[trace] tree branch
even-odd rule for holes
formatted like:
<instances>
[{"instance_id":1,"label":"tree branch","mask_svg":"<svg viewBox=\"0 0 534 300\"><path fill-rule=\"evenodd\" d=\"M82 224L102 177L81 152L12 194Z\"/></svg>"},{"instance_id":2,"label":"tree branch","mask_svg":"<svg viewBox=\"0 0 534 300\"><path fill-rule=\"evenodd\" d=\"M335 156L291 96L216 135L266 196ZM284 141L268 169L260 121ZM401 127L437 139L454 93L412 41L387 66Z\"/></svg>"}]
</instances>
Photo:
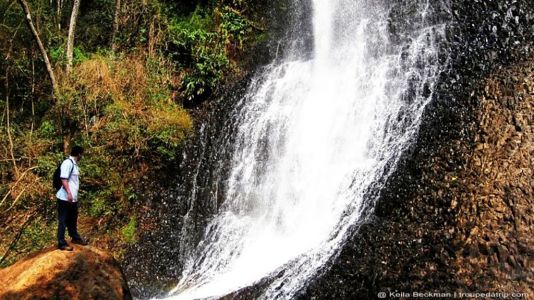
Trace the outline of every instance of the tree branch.
<instances>
[{"instance_id":1,"label":"tree branch","mask_svg":"<svg viewBox=\"0 0 534 300\"><path fill-rule=\"evenodd\" d=\"M55 78L54 72L52 67L46 50L33 23L30 10L28 5L25 0L18 0L18 1L22 7L25 14L25 18L28 26L32 32L33 36L39 47L42 56L45 63L46 67L48 73L52 84L53 92L53 96L56 97L59 95L59 91L56 79Z\"/></svg>"},{"instance_id":2,"label":"tree branch","mask_svg":"<svg viewBox=\"0 0 534 300\"><path fill-rule=\"evenodd\" d=\"M39 167L35 166L33 167L31 167L25 170L15 183L6 194L3 198L1 202L0 201L0 206L2 206L2 205L5 201L9 195L13 190L29 171L33 170Z\"/></svg>"},{"instance_id":3,"label":"tree branch","mask_svg":"<svg viewBox=\"0 0 534 300\"><path fill-rule=\"evenodd\" d=\"M16 244L22 235L22 234L24 231L24 230L33 218L35 217L36 213L37 210L34 210L29 216L26 220L22 225L19 231L11 242L8 248L0 260L0 265L1 265L8 255L9 253Z\"/></svg>"}]
</instances>

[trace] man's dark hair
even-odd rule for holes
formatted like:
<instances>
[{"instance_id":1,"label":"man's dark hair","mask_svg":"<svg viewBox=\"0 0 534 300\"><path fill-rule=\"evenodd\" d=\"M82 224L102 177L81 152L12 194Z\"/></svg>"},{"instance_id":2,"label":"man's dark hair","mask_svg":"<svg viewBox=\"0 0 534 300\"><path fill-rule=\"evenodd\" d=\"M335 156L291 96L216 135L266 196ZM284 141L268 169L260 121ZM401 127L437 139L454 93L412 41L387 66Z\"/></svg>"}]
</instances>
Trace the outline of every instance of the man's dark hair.
<instances>
[{"instance_id":1,"label":"man's dark hair","mask_svg":"<svg viewBox=\"0 0 534 300\"><path fill-rule=\"evenodd\" d=\"M71 150L71 151L70 155L74 157L79 156L79 155L84 153L84 151L83 147L79 146L73 146Z\"/></svg>"}]
</instances>

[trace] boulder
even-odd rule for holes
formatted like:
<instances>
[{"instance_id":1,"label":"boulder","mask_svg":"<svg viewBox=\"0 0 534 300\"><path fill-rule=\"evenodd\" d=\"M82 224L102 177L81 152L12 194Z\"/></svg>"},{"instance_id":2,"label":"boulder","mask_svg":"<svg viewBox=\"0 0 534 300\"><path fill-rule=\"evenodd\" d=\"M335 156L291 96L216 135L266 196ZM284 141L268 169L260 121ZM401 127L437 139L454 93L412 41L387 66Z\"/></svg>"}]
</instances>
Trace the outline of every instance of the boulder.
<instances>
[{"instance_id":1,"label":"boulder","mask_svg":"<svg viewBox=\"0 0 534 300\"><path fill-rule=\"evenodd\" d=\"M109 254L90 246L80 246L74 245L74 251L61 251L54 247L47 248L31 255L9 267L0 270L0 299L128 299L132 298L125 278L118 262Z\"/></svg>"}]
</instances>

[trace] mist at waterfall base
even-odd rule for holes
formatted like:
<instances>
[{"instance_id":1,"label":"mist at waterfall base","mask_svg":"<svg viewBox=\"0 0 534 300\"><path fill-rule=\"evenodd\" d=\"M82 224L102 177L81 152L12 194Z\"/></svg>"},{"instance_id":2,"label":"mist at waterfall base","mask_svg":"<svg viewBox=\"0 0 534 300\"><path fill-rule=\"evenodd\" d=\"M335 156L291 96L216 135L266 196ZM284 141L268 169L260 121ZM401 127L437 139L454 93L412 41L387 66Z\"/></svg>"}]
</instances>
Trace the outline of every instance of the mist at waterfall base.
<instances>
[{"instance_id":1,"label":"mist at waterfall base","mask_svg":"<svg viewBox=\"0 0 534 300\"><path fill-rule=\"evenodd\" d=\"M390 4L386 1L342 0L312 0L311 4L314 45L312 56L296 47L256 76L235 113L239 122L232 162L223 204L208 225L201 241L189 255L180 282L169 294L169 299L199 299L220 297L253 284L266 277L273 276L260 299L286 299L294 297L340 248L350 230L372 212L374 197L370 197L369 189L378 189L394 168L397 160L415 137L425 105L432 99L436 78L447 62L438 56L438 44L444 34L444 24L437 24L431 20L434 4L429 1L413 1L409 4ZM410 10L410 24L394 33L388 16L393 9Z\"/></svg>"}]
</instances>

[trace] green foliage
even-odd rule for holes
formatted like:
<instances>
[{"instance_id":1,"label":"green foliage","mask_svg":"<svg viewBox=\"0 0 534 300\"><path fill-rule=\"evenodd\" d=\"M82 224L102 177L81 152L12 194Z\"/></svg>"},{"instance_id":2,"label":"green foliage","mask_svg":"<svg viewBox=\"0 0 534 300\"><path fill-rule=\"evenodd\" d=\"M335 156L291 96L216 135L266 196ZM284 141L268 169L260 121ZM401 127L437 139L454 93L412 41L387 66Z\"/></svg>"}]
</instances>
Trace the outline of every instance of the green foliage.
<instances>
[{"instance_id":1,"label":"green foliage","mask_svg":"<svg viewBox=\"0 0 534 300\"><path fill-rule=\"evenodd\" d=\"M137 221L135 217L131 217L127 225L122 228L121 232L126 243L131 244L136 242L137 240L136 235L137 225Z\"/></svg>"},{"instance_id":2,"label":"green foliage","mask_svg":"<svg viewBox=\"0 0 534 300\"><path fill-rule=\"evenodd\" d=\"M44 120L39 128L37 133L40 137L45 138L53 138L56 133L56 129L53 123L54 122L52 122L48 120Z\"/></svg>"},{"instance_id":3,"label":"green foliage","mask_svg":"<svg viewBox=\"0 0 534 300\"><path fill-rule=\"evenodd\" d=\"M53 152L51 151L39 156L37 162L38 169L37 173L51 182L52 176L53 173L59 164L64 158L62 152Z\"/></svg>"},{"instance_id":4,"label":"green foliage","mask_svg":"<svg viewBox=\"0 0 534 300\"><path fill-rule=\"evenodd\" d=\"M229 61L226 55L222 52L214 53L210 50L205 50L210 48L198 48L199 52L194 57L195 62L192 71L185 75L183 82L183 86L187 100L193 100L196 96L200 96L214 89L224 78L225 70L229 65Z\"/></svg>"},{"instance_id":5,"label":"green foliage","mask_svg":"<svg viewBox=\"0 0 534 300\"><path fill-rule=\"evenodd\" d=\"M262 33L257 34L255 37L255 43L259 43L258 44L266 42L268 40L269 36L267 33L262 32Z\"/></svg>"},{"instance_id":6,"label":"green foliage","mask_svg":"<svg viewBox=\"0 0 534 300\"><path fill-rule=\"evenodd\" d=\"M233 41L236 41L240 50L243 46L243 42L246 34L251 32L250 22L246 19L241 16L237 11L227 6L218 11L221 17L221 21L220 30L225 40L225 43L229 44Z\"/></svg>"},{"instance_id":7,"label":"green foliage","mask_svg":"<svg viewBox=\"0 0 534 300\"><path fill-rule=\"evenodd\" d=\"M198 7L189 17L170 18L168 28L170 37L171 49L175 49L170 54L173 59L178 62L179 66L188 70L185 75L182 85L186 98L192 100L196 97L204 94L215 87L223 78L224 71L228 66L228 60L223 50L219 44L217 32L213 31L214 25L212 20L209 14Z\"/></svg>"},{"instance_id":8,"label":"green foliage","mask_svg":"<svg viewBox=\"0 0 534 300\"><path fill-rule=\"evenodd\" d=\"M23 247L25 243L35 249L40 249L44 247L48 244L55 239L55 222L47 220L42 217L39 217L34 220L31 223L28 227L26 227L23 233L22 238L21 244L18 245Z\"/></svg>"},{"instance_id":9,"label":"green foliage","mask_svg":"<svg viewBox=\"0 0 534 300\"><path fill-rule=\"evenodd\" d=\"M190 50L204 43L208 43L216 38L216 34L211 31L213 24L212 20L206 12L197 7L197 9L188 17L181 17L179 16L174 18L170 17L168 28L170 35L171 41L177 45Z\"/></svg>"},{"instance_id":10,"label":"green foliage","mask_svg":"<svg viewBox=\"0 0 534 300\"><path fill-rule=\"evenodd\" d=\"M6 259L0 266L1 269L13 263L19 258L13 253L24 252L31 252L39 250L49 245L55 241L56 224L52 221L41 216L34 219L22 230L18 241L11 250Z\"/></svg>"},{"instance_id":11,"label":"green foliage","mask_svg":"<svg viewBox=\"0 0 534 300\"><path fill-rule=\"evenodd\" d=\"M89 60L90 56L89 54L84 52L80 47L74 47L73 52L73 63L76 64Z\"/></svg>"},{"instance_id":12,"label":"green foliage","mask_svg":"<svg viewBox=\"0 0 534 300\"><path fill-rule=\"evenodd\" d=\"M64 47L62 46L59 46L55 47L51 47L49 51L49 55L51 60L57 62L63 62L63 64L66 60L66 51Z\"/></svg>"},{"instance_id":13,"label":"green foliage","mask_svg":"<svg viewBox=\"0 0 534 300\"><path fill-rule=\"evenodd\" d=\"M93 147L98 146L105 147L115 155L149 156L156 148L150 147L154 143L164 144L173 152L179 146L190 130L192 126L191 120L186 111L173 101L170 83L172 76L169 71L164 60L153 60L135 56L116 58L96 55L77 66L73 71L76 79L71 79L64 91L66 101L62 104L64 109L73 123L82 125L85 130L84 136L88 145Z\"/></svg>"},{"instance_id":14,"label":"green foliage","mask_svg":"<svg viewBox=\"0 0 534 300\"><path fill-rule=\"evenodd\" d=\"M88 213L90 216L97 217L111 216L117 211L113 204L110 200L110 194L105 191L104 192L91 195L90 199L90 205Z\"/></svg>"},{"instance_id":15,"label":"green foliage","mask_svg":"<svg viewBox=\"0 0 534 300\"><path fill-rule=\"evenodd\" d=\"M168 27L170 56L173 60L178 62L178 66L185 70L182 83L182 89L186 98L191 101L199 97L209 94L229 76L234 73L239 73L232 61L235 54L243 50L243 44L249 37L253 36L253 28L250 22L231 6L225 5L208 10L199 7L186 17L168 17Z\"/></svg>"},{"instance_id":16,"label":"green foliage","mask_svg":"<svg viewBox=\"0 0 534 300\"><path fill-rule=\"evenodd\" d=\"M49 53L50 59L58 64L65 65L67 60L66 55L66 48L62 44L55 47L50 48ZM90 55L88 53L84 52L82 48L80 47L74 47L73 50L73 64L77 64L88 60Z\"/></svg>"}]
</instances>

